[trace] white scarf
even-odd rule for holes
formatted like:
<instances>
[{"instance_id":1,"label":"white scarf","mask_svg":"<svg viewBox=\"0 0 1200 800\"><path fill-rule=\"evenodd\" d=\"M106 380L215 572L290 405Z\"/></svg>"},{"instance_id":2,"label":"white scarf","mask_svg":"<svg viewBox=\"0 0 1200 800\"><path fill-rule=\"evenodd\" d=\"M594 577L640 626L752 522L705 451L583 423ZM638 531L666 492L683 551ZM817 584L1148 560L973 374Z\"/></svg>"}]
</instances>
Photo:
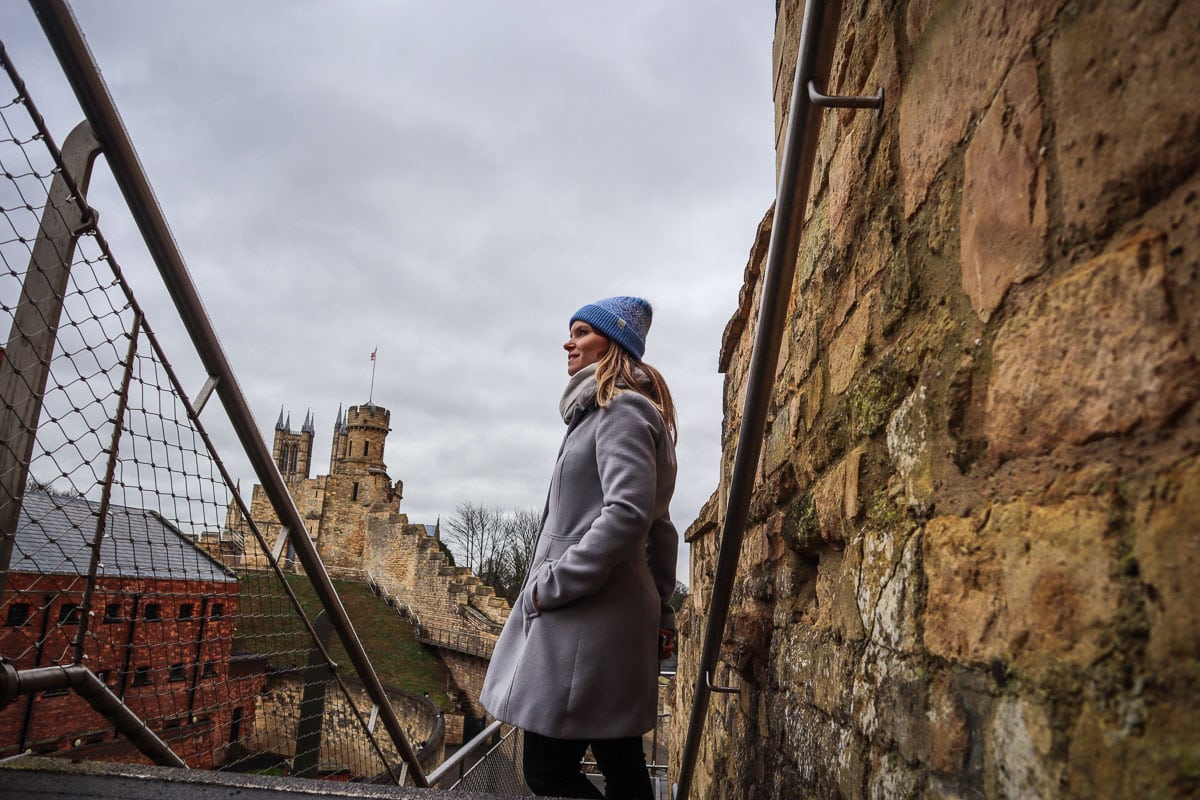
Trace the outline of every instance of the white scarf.
<instances>
[{"instance_id":1,"label":"white scarf","mask_svg":"<svg viewBox=\"0 0 1200 800\"><path fill-rule=\"evenodd\" d=\"M575 413L577 408L586 408L594 405L597 392L597 385L595 374L598 364L592 363L579 370L569 380L560 401L560 412L565 423L569 424Z\"/></svg>"}]
</instances>

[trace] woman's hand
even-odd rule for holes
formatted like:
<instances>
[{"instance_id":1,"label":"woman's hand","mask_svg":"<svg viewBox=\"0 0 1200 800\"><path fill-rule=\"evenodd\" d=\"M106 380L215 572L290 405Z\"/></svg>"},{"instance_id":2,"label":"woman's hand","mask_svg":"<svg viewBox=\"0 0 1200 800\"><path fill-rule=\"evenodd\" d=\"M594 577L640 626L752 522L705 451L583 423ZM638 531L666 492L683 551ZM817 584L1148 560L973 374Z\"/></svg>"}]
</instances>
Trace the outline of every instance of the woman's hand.
<instances>
[{"instance_id":1,"label":"woman's hand","mask_svg":"<svg viewBox=\"0 0 1200 800\"><path fill-rule=\"evenodd\" d=\"M659 628L659 653L658 657L660 661L664 661L670 658L674 653L676 649L676 645L675 641L676 631L668 628Z\"/></svg>"}]
</instances>

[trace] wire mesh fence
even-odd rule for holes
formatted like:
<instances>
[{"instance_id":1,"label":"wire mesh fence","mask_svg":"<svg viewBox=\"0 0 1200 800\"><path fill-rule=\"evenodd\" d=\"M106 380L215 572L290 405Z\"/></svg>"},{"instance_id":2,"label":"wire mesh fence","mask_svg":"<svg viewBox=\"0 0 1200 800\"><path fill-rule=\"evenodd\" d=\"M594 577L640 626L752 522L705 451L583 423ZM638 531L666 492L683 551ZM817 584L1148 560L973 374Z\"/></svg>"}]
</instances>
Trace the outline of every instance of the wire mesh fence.
<instances>
[{"instance_id":1,"label":"wire mesh fence","mask_svg":"<svg viewBox=\"0 0 1200 800\"><path fill-rule=\"evenodd\" d=\"M519 729L506 726L503 730L487 737L487 749L478 759L461 771L448 775L443 782L447 789L495 794L505 796L528 796L532 794L522 778L523 738Z\"/></svg>"},{"instance_id":2,"label":"wire mesh fence","mask_svg":"<svg viewBox=\"0 0 1200 800\"><path fill-rule=\"evenodd\" d=\"M397 779L399 757L390 739L373 733L371 700L338 672L299 597L305 582L285 573L256 527L84 200L87 169L72 168L45 128L14 67L0 46L4 69L0 86L0 156L0 332L8 331L0 360L0 655L15 672L65 665L89 670L191 767L271 771L352 780ZM148 759L67 684L18 695L0 711L0 758L27 751L109 760L144 761ZM437 708L399 695L394 704L412 740L432 742L439 722Z\"/></svg>"}]
</instances>

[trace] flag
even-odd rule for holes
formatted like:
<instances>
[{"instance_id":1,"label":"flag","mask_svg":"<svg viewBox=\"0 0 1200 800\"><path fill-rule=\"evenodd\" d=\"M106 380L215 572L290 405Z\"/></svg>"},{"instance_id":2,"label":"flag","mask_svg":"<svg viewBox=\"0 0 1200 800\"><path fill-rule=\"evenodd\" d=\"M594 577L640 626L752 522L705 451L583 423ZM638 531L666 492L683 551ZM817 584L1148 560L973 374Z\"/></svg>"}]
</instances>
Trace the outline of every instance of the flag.
<instances>
[{"instance_id":1,"label":"flag","mask_svg":"<svg viewBox=\"0 0 1200 800\"><path fill-rule=\"evenodd\" d=\"M377 348L371 352L370 359L371 361L375 361L376 359Z\"/></svg>"}]
</instances>

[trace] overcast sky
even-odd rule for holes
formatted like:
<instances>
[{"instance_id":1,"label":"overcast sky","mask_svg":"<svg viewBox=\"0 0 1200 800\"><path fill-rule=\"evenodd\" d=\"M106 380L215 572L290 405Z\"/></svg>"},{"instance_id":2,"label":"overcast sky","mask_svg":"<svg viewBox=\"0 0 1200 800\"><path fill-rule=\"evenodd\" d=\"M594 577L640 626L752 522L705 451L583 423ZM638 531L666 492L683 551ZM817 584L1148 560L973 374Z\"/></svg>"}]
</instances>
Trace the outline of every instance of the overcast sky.
<instances>
[{"instance_id":1,"label":"overcast sky","mask_svg":"<svg viewBox=\"0 0 1200 800\"><path fill-rule=\"evenodd\" d=\"M679 480L672 511L682 534L715 488L718 476L722 378L716 371L721 332L733 312L754 230L775 195L771 57L775 4L766 0L625 0L587 3L552 0L382 2L78 0L72 5L267 442L282 405L297 430L310 409L317 427L314 474L327 474L331 432L338 407L373 401L392 410L386 458L390 476L406 484L402 508L414 523L448 519L461 502L540 510L563 428L556 406L567 377L563 349L569 316L582 304L614 294L644 295L656 309L645 358L663 371L673 389L680 415ZM199 385L200 378L164 290L101 162L90 194L103 230L173 361ZM59 143L81 115L28 5L0 1L0 37ZM214 403L203 417L244 488L256 481ZM370 352L379 349L372 396Z\"/></svg>"}]
</instances>

